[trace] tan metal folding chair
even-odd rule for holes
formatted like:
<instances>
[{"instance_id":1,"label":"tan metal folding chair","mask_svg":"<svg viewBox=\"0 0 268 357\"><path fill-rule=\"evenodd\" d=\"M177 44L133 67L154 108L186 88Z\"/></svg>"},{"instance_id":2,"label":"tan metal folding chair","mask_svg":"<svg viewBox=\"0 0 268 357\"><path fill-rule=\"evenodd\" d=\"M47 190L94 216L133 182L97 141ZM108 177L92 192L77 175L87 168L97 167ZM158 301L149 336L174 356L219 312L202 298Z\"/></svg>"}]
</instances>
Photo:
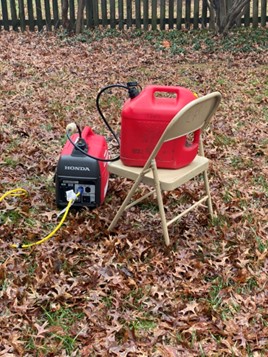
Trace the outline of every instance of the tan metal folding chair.
<instances>
[{"instance_id":1,"label":"tan metal folding chair","mask_svg":"<svg viewBox=\"0 0 268 357\"><path fill-rule=\"evenodd\" d=\"M117 213L109 226L108 230L112 230L125 210L135 205L152 194L156 193L160 217L161 217L162 228L165 242L167 246L170 244L168 229L169 226L193 209L206 202L210 216L213 217L213 212L207 172L209 163L208 159L204 157L204 152L202 138L200 134L199 153L189 165L179 169L158 169L155 160L156 156L164 142L166 142L182 136L188 135L199 129L204 130L208 125L210 119L216 111L221 99L221 95L218 91L196 99L188 104L178 112L167 126L144 166L145 167L134 167L126 166L119 160L108 164L108 168L109 172L118 176L129 179L134 180L133 185ZM200 174L203 174L205 189L205 195L177 216L167 221L164 209L162 197L162 191L172 191ZM140 183L142 183L155 188L148 193L133 202L129 203Z\"/></svg>"}]
</instances>

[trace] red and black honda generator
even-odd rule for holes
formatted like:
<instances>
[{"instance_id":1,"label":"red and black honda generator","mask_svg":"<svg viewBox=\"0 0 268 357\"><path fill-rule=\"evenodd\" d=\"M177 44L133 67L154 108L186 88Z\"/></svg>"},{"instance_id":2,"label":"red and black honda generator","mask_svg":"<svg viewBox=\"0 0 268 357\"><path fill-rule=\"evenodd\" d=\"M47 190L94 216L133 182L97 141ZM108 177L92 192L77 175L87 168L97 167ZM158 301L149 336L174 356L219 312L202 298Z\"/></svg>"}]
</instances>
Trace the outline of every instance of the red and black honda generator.
<instances>
[{"instance_id":1,"label":"red and black honda generator","mask_svg":"<svg viewBox=\"0 0 268 357\"><path fill-rule=\"evenodd\" d=\"M104 200L108 186L109 174L107 169L108 149L106 141L103 136L95 134L90 127L85 127L83 131L69 136L68 140L63 148L58 162L55 176L56 192L56 202L59 207L67 206L67 192L72 190L76 193L81 192L72 206L80 207L84 206L92 208L99 206ZM68 137L68 129L67 134Z\"/></svg>"}]
</instances>

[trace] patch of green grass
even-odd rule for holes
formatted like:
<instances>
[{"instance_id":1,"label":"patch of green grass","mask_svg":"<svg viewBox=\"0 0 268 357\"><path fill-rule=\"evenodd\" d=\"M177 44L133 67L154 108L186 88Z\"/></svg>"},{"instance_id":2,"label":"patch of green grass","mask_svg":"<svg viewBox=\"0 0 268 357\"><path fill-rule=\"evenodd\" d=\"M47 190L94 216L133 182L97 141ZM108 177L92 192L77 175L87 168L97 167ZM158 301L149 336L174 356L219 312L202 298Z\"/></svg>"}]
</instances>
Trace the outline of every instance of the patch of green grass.
<instances>
[{"instance_id":1,"label":"patch of green grass","mask_svg":"<svg viewBox=\"0 0 268 357\"><path fill-rule=\"evenodd\" d=\"M246 208L250 205L249 204L248 200L242 198L240 199L238 204L239 208L244 209L242 208Z\"/></svg>"},{"instance_id":2,"label":"patch of green grass","mask_svg":"<svg viewBox=\"0 0 268 357\"><path fill-rule=\"evenodd\" d=\"M33 262L29 264L28 268L28 272L30 276L33 276L35 273L38 266L36 263L36 262L33 261Z\"/></svg>"},{"instance_id":3,"label":"patch of green grass","mask_svg":"<svg viewBox=\"0 0 268 357\"><path fill-rule=\"evenodd\" d=\"M139 206L141 210L148 210L153 214L158 213L159 209L158 208L157 202L156 204L155 200L151 200L153 201L145 201L138 204L138 206Z\"/></svg>"},{"instance_id":4,"label":"patch of green grass","mask_svg":"<svg viewBox=\"0 0 268 357\"><path fill-rule=\"evenodd\" d=\"M257 287L258 287L258 283L255 277L250 277L252 278L248 279L245 288L246 286L246 290L247 288L249 292L253 290Z\"/></svg>"},{"instance_id":5,"label":"patch of green grass","mask_svg":"<svg viewBox=\"0 0 268 357\"><path fill-rule=\"evenodd\" d=\"M253 179L253 183L258 185L263 191L264 192L265 192L267 196L268 194L268 183L267 179L264 175L260 174L262 175L259 175Z\"/></svg>"},{"instance_id":6,"label":"patch of green grass","mask_svg":"<svg viewBox=\"0 0 268 357\"><path fill-rule=\"evenodd\" d=\"M64 334L60 333L49 333L51 337L59 344L59 349L64 349L69 356L72 353L76 347L76 340L78 335L74 336L69 332L73 324L77 322L77 320L84 318L84 313L75 311L69 307L65 307L61 306L60 308L54 311L52 308L43 308L43 316L42 320L47 321L49 326L57 326L64 331Z\"/></svg>"},{"instance_id":7,"label":"patch of green grass","mask_svg":"<svg viewBox=\"0 0 268 357\"><path fill-rule=\"evenodd\" d=\"M178 45L175 43L174 45L174 42L171 46L170 50L172 55L181 54L186 54L186 52L187 52L185 48L180 45Z\"/></svg>"},{"instance_id":8,"label":"patch of green grass","mask_svg":"<svg viewBox=\"0 0 268 357\"><path fill-rule=\"evenodd\" d=\"M89 43L111 37L116 38L120 36L121 38L125 36L132 39L141 38L153 45L158 50L163 50L170 51L171 54L185 54L189 51L202 51L206 53L217 52L228 52L232 53L245 52L260 52L267 49L267 42L268 38L267 31L261 28L239 28L232 31L225 37L215 35L214 31L204 30L193 30L184 32L175 30L163 31L156 30L150 31L134 30L129 33L125 33L117 29L112 29L108 28L103 30L86 30L81 34L74 36L69 36L68 32L59 30L58 35L59 40L66 42L69 44L76 42L76 41ZM163 45L163 40L170 41L170 48L166 49Z\"/></svg>"},{"instance_id":9,"label":"patch of green grass","mask_svg":"<svg viewBox=\"0 0 268 357\"><path fill-rule=\"evenodd\" d=\"M240 311L240 306L237 304L228 302L228 303L224 301L222 291L227 288L233 286L234 286L234 284L233 280L224 281L222 277L219 276L215 278L212 278L212 284L210 289L208 293L207 299L203 299L208 305L214 311L220 315L222 320L228 320L228 319L233 317L236 313Z\"/></svg>"},{"instance_id":10,"label":"patch of green grass","mask_svg":"<svg viewBox=\"0 0 268 357\"><path fill-rule=\"evenodd\" d=\"M217 81L218 84L221 85L225 85L226 83L226 79L222 78L218 78Z\"/></svg>"},{"instance_id":11,"label":"patch of green grass","mask_svg":"<svg viewBox=\"0 0 268 357\"><path fill-rule=\"evenodd\" d=\"M234 138L224 134L215 134L215 144L218 146L230 146L234 144L235 144L235 140Z\"/></svg>"},{"instance_id":12,"label":"patch of green grass","mask_svg":"<svg viewBox=\"0 0 268 357\"><path fill-rule=\"evenodd\" d=\"M250 213L247 214L246 212L242 217L242 222L248 222L250 224L254 224L255 222L255 218L254 214Z\"/></svg>"},{"instance_id":13,"label":"patch of green grass","mask_svg":"<svg viewBox=\"0 0 268 357\"><path fill-rule=\"evenodd\" d=\"M16 168L17 164L18 166L18 161L13 159L14 158L7 157L9 158L4 158L4 160L5 164L11 167L12 168Z\"/></svg>"},{"instance_id":14,"label":"patch of green grass","mask_svg":"<svg viewBox=\"0 0 268 357\"><path fill-rule=\"evenodd\" d=\"M2 224L6 222L7 220L9 223L10 224L15 224L19 222L22 218L21 214L18 211L14 210L10 210L12 211L4 212L0 212L0 224Z\"/></svg>"},{"instance_id":15,"label":"patch of green grass","mask_svg":"<svg viewBox=\"0 0 268 357\"><path fill-rule=\"evenodd\" d=\"M181 193L183 194L180 194L175 197L173 196L169 198L169 201L168 206L172 208L175 208L181 205L184 205L192 202L192 199L190 195L186 193Z\"/></svg>"},{"instance_id":16,"label":"patch of green grass","mask_svg":"<svg viewBox=\"0 0 268 357\"><path fill-rule=\"evenodd\" d=\"M231 165L233 168L240 169L246 169L246 167L243 157L239 156L233 156L231 159Z\"/></svg>"},{"instance_id":17,"label":"patch of green grass","mask_svg":"<svg viewBox=\"0 0 268 357\"><path fill-rule=\"evenodd\" d=\"M112 296L106 296L102 298L102 301L104 304L108 309L112 307L113 305Z\"/></svg>"},{"instance_id":18,"label":"patch of green grass","mask_svg":"<svg viewBox=\"0 0 268 357\"><path fill-rule=\"evenodd\" d=\"M230 224L229 223L228 217L224 216L225 215L218 214L218 216L214 216L212 220L212 225L218 227L223 227Z\"/></svg>"},{"instance_id":19,"label":"patch of green grass","mask_svg":"<svg viewBox=\"0 0 268 357\"><path fill-rule=\"evenodd\" d=\"M228 190L226 190L223 195L223 201L226 203L230 203L233 199L233 194Z\"/></svg>"},{"instance_id":20,"label":"patch of green grass","mask_svg":"<svg viewBox=\"0 0 268 357\"><path fill-rule=\"evenodd\" d=\"M35 344L35 340L34 340L33 336L30 336L28 340L26 341L25 346L26 351L34 351L36 346Z\"/></svg>"},{"instance_id":21,"label":"patch of green grass","mask_svg":"<svg viewBox=\"0 0 268 357\"><path fill-rule=\"evenodd\" d=\"M4 280L0 279L2 280L0 287L0 291L5 291L7 289L8 285L8 280L6 279L2 279Z\"/></svg>"},{"instance_id":22,"label":"patch of green grass","mask_svg":"<svg viewBox=\"0 0 268 357\"><path fill-rule=\"evenodd\" d=\"M62 336L57 334L53 334L54 338L59 341L63 348L67 353L69 355L75 350L76 344L76 338L68 335Z\"/></svg>"},{"instance_id":23,"label":"patch of green grass","mask_svg":"<svg viewBox=\"0 0 268 357\"><path fill-rule=\"evenodd\" d=\"M40 130L41 129L45 131L48 131L49 132L54 130L54 127L52 123L45 123L47 124L43 124L40 126Z\"/></svg>"},{"instance_id":24,"label":"patch of green grass","mask_svg":"<svg viewBox=\"0 0 268 357\"><path fill-rule=\"evenodd\" d=\"M129 327L134 329L137 331L143 330L146 331L154 329L156 327L156 323L152 320L147 319L137 318L129 323Z\"/></svg>"},{"instance_id":25,"label":"patch of green grass","mask_svg":"<svg viewBox=\"0 0 268 357\"><path fill-rule=\"evenodd\" d=\"M25 341L25 349L27 352L34 353L33 355L37 357L39 357L55 355L56 350L55 346L51 346L48 344L50 343L45 340L41 341L39 340L37 341L34 337L34 335L36 331L32 329L27 330L29 338Z\"/></svg>"},{"instance_id":26,"label":"patch of green grass","mask_svg":"<svg viewBox=\"0 0 268 357\"><path fill-rule=\"evenodd\" d=\"M136 304L137 303L139 303L140 299L142 299L144 295L144 290L141 288L137 288L133 290L128 294L127 293L126 300L129 300L131 297L132 302Z\"/></svg>"},{"instance_id":27,"label":"patch of green grass","mask_svg":"<svg viewBox=\"0 0 268 357\"><path fill-rule=\"evenodd\" d=\"M240 284L235 287L235 291L239 294L249 295L253 293L256 288L258 287L258 283L255 277L250 277L244 284Z\"/></svg>"},{"instance_id":28,"label":"patch of green grass","mask_svg":"<svg viewBox=\"0 0 268 357\"><path fill-rule=\"evenodd\" d=\"M224 288L225 284L223 282L221 278L216 278L213 282L212 287L211 285L211 290L209 291L208 298L207 300L214 310L216 310L220 305L222 301L222 299L220 295L220 291Z\"/></svg>"},{"instance_id":29,"label":"patch of green grass","mask_svg":"<svg viewBox=\"0 0 268 357\"><path fill-rule=\"evenodd\" d=\"M262 253L267 249L268 249L268 240L266 240L266 241L261 238L255 233L255 235L256 245L259 252Z\"/></svg>"},{"instance_id":30,"label":"patch of green grass","mask_svg":"<svg viewBox=\"0 0 268 357\"><path fill-rule=\"evenodd\" d=\"M190 343L191 348L193 348L197 341L197 332L198 331L194 330L191 332Z\"/></svg>"},{"instance_id":31,"label":"patch of green grass","mask_svg":"<svg viewBox=\"0 0 268 357\"><path fill-rule=\"evenodd\" d=\"M164 50L163 40L167 40L171 43L170 50L172 54L186 53L190 50L201 51L208 53L213 52L228 52L232 53L245 52L262 51L266 49L268 37L267 32L262 29L241 28L231 31L226 37L217 36L212 32L208 30L192 30L187 32L175 31L177 30L169 31L161 31L146 32L143 37L150 42L154 43L156 49Z\"/></svg>"},{"instance_id":32,"label":"patch of green grass","mask_svg":"<svg viewBox=\"0 0 268 357\"><path fill-rule=\"evenodd\" d=\"M54 311L53 309L43 309L44 316L47 321L48 321L49 325L56 325L61 326L64 330L68 330L71 325L78 319L81 319L84 315L83 313L74 311L70 308L62 306Z\"/></svg>"},{"instance_id":33,"label":"patch of green grass","mask_svg":"<svg viewBox=\"0 0 268 357\"><path fill-rule=\"evenodd\" d=\"M234 31L227 36L222 39L221 44L223 51L239 52L243 52L260 51L265 49L265 44L267 40L267 34L261 29L239 29ZM260 46L256 46L257 43Z\"/></svg>"},{"instance_id":34,"label":"patch of green grass","mask_svg":"<svg viewBox=\"0 0 268 357\"><path fill-rule=\"evenodd\" d=\"M65 145L68 139L67 139L66 135L64 135L60 137L59 142L59 146L62 147Z\"/></svg>"}]
</instances>

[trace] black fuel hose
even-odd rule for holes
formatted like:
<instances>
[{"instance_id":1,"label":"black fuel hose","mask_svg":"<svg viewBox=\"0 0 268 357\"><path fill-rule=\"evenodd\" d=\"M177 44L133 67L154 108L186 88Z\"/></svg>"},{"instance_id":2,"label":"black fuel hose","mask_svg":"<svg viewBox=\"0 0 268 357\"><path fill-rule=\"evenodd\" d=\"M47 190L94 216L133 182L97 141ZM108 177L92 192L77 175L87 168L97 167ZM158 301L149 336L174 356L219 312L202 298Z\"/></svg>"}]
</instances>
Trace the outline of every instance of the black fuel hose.
<instances>
[{"instance_id":1,"label":"black fuel hose","mask_svg":"<svg viewBox=\"0 0 268 357\"><path fill-rule=\"evenodd\" d=\"M128 91L130 99L131 98L135 98L139 93L137 87L141 88L138 84L137 82L128 82L127 85L120 84L116 84L108 85L102 88L99 92L96 98L96 106L99 113L101 117L108 129L112 134L116 141L119 147L120 147L120 141L118 137L106 119L101 109L99 104L101 95L106 91L113 88L120 88L125 89ZM95 157L90 155L86 152L84 150L85 143L84 143L82 138L81 137L81 132L80 128L76 125L78 129L80 138L77 145L71 138L70 134L67 131L66 134L68 139L75 148L80 152L86 156L101 162L111 162L116 161L120 159L120 155L114 158L104 159ZM80 140L81 145L80 147L79 142Z\"/></svg>"}]
</instances>

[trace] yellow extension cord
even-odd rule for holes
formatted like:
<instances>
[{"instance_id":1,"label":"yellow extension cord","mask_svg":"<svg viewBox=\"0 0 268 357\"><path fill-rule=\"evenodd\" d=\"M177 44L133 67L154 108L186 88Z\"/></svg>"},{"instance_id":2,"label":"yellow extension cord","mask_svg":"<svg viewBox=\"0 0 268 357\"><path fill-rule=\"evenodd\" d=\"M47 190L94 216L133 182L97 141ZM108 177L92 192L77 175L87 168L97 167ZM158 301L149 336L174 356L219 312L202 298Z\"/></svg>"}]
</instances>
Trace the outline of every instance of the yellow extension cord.
<instances>
[{"instance_id":1,"label":"yellow extension cord","mask_svg":"<svg viewBox=\"0 0 268 357\"><path fill-rule=\"evenodd\" d=\"M49 239L57 232L64 222L71 207L75 199L71 199L68 203L68 204L64 212L62 219L52 232L42 239L36 242L31 243L27 244L11 244L9 245L13 248L29 248L33 246L38 245L43 243ZM6 197L10 195L14 197L19 196L24 196L28 195L28 193L25 189L19 188L17 188L12 190L8 191L0 197L0 202ZM80 193L76 193L76 197L78 197Z\"/></svg>"}]
</instances>

